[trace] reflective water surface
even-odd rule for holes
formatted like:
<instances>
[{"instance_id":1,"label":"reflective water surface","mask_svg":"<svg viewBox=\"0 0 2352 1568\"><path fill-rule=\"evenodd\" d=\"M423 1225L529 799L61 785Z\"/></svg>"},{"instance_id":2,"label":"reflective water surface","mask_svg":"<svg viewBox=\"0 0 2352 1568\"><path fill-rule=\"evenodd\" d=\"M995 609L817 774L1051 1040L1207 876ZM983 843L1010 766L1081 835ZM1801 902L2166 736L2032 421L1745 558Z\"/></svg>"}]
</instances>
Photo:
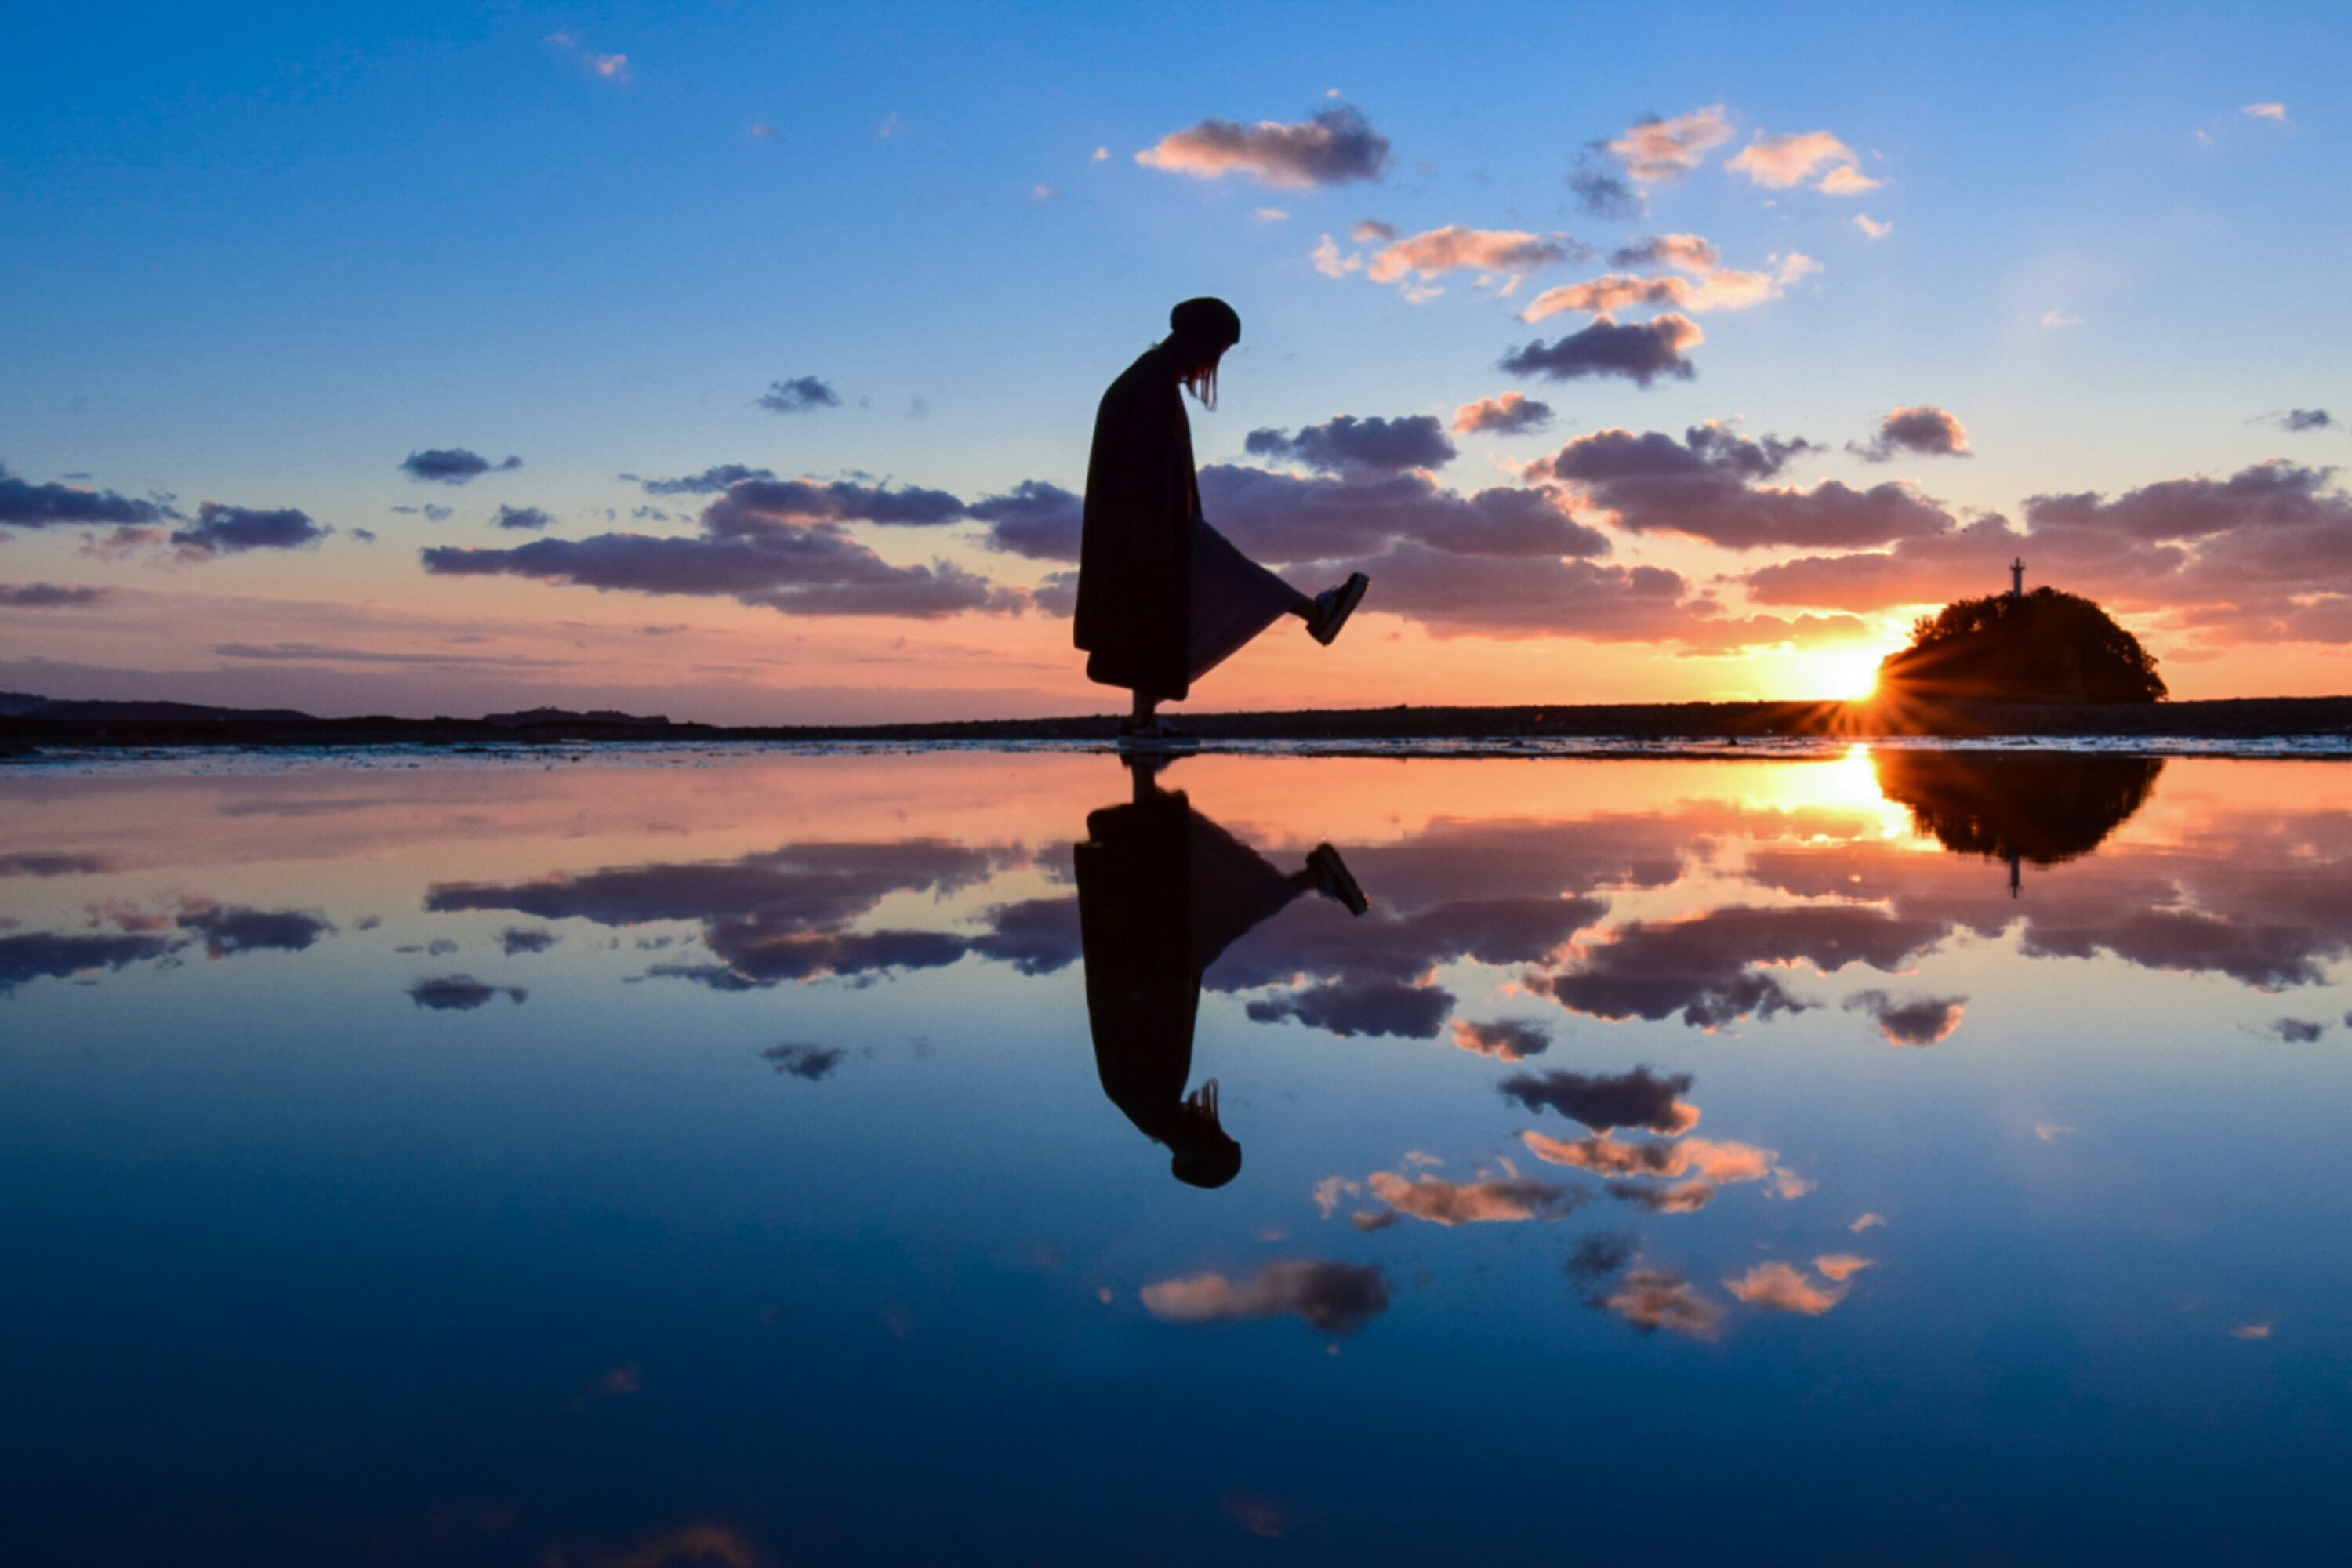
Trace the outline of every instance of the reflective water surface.
<instances>
[{"instance_id":1,"label":"reflective water surface","mask_svg":"<svg viewBox=\"0 0 2352 1568\"><path fill-rule=\"evenodd\" d=\"M1187 757L1155 775L1097 754L780 757L266 773L0 774L0 1562L610 1564L1459 1560L1475 1550L1544 1562L2308 1562L2336 1556L2352 1445L2352 766L2329 762L1860 751L1825 762Z\"/></svg>"}]
</instances>

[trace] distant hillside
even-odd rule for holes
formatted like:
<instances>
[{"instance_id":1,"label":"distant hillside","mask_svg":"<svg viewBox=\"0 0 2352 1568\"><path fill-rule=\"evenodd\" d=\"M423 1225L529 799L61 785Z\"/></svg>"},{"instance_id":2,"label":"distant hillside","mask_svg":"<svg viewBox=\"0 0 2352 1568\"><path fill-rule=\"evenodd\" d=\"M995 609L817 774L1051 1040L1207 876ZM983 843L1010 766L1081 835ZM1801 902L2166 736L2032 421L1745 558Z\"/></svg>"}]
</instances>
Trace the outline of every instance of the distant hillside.
<instances>
[{"instance_id":1,"label":"distant hillside","mask_svg":"<svg viewBox=\"0 0 2352 1568\"><path fill-rule=\"evenodd\" d=\"M299 710L279 709L237 709L165 701L75 700L57 700L20 692L0 692L0 718L33 718L56 721L164 722L169 723L315 721L312 716Z\"/></svg>"},{"instance_id":2,"label":"distant hillside","mask_svg":"<svg viewBox=\"0 0 2352 1568\"><path fill-rule=\"evenodd\" d=\"M487 714L481 722L499 728L522 728L533 726L578 724L644 727L667 727L671 722L665 715L641 716L611 710L596 710L584 712L551 707L541 707L520 711Z\"/></svg>"}]
</instances>

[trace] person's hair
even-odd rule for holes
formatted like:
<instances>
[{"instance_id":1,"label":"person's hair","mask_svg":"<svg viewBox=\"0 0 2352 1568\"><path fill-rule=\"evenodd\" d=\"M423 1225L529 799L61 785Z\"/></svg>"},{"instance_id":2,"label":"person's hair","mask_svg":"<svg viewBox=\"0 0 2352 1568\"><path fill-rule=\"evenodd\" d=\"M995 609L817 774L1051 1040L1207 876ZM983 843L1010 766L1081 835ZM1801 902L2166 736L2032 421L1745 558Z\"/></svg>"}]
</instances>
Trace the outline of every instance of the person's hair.
<instances>
[{"instance_id":1,"label":"person's hair","mask_svg":"<svg viewBox=\"0 0 2352 1568\"><path fill-rule=\"evenodd\" d=\"M1218 350L1206 362L1187 368L1181 377L1181 384L1190 391L1205 410L1214 411L1217 404L1217 374L1223 350ZM1196 346L1172 338L1167 341L1181 353Z\"/></svg>"},{"instance_id":2,"label":"person's hair","mask_svg":"<svg viewBox=\"0 0 2352 1568\"><path fill-rule=\"evenodd\" d=\"M1198 1188L1213 1189L1228 1184L1238 1174L1242 1165L1242 1152L1239 1143L1229 1137L1179 1144L1171 1149L1171 1173L1181 1182Z\"/></svg>"},{"instance_id":3,"label":"person's hair","mask_svg":"<svg viewBox=\"0 0 2352 1568\"><path fill-rule=\"evenodd\" d=\"M1181 301L1171 310L1171 336L1162 343L1181 357L1181 382L1206 409L1215 409L1217 367L1223 353L1240 339L1241 319L1228 303L1210 296Z\"/></svg>"}]
</instances>

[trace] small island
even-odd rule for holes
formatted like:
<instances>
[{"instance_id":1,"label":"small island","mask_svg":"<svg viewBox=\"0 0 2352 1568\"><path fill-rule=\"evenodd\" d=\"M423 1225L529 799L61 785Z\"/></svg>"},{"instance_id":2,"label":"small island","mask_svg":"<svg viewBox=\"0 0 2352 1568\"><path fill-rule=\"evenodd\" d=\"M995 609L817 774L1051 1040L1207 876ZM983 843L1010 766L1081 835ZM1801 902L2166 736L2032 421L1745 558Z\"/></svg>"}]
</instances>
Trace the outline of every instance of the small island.
<instances>
[{"instance_id":1,"label":"small island","mask_svg":"<svg viewBox=\"0 0 2352 1568\"><path fill-rule=\"evenodd\" d=\"M1876 690L1882 700L1937 704L1966 702L2096 705L2152 703L2167 698L2167 689L2152 655L2095 602L2044 585L2027 593L2023 587L2024 562L2011 563L2012 583L2008 594L1957 600L1915 624L1911 644L1883 660Z\"/></svg>"}]
</instances>

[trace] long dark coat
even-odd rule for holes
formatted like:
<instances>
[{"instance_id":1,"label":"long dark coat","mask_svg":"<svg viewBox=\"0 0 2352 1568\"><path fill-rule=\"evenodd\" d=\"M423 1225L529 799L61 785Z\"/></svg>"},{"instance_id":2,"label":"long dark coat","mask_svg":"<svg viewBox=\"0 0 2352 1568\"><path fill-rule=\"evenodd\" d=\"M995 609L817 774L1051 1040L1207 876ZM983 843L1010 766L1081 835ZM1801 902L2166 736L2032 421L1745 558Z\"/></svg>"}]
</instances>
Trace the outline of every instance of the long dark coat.
<instances>
[{"instance_id":1,"label":"long dark coat","mask_svg":"<svg viewBox=\"0 0 2352 1568\"><path fill-rule=\"evenodd\" d=\"M1100 1079L1107 1096L1146 1134L1164 1142L1175 1135L1191 1067L1201 978L1193 943L1189 844L1192 815L1185 795L1152 792L1132 804L1097 810L1087 818L1087 839L1075 847L1087 1000Z\"/></svg>"},{"instance_id":2,"label":"long dark coat","mask_svg":"<svg viewBox=\"0 0 2352 1568\"><path fill-rule=\"evenodd\" d=\"M1142 354L1106 392L1098 407L1085 495L1080 570L1074 637L1077 647L1088 651L1088 679L1165 700L1181 700L1189 694L1188 631L1191 616L1192 526L1200 507L1190 432L1174 369L1164 351L1157 346Z\"/></svg>"},{"instance_id":3,"label":"long dark coat","mask_svg":"<svg viewBox=\"0 0 2352 1568\"><path fill-rule=\"evenodd\" d=\"M1226 830L1192 809L1186 794L1148 787L1130 804L1097 809L1087 817L1087 839L1075 847L1086 994L1099 1076L1107 1096L1147 1135L1170 1142L1181 1131L1203 973L1233 942L1286 907L1305 890Z\"/></svg>"}]
</instances>

